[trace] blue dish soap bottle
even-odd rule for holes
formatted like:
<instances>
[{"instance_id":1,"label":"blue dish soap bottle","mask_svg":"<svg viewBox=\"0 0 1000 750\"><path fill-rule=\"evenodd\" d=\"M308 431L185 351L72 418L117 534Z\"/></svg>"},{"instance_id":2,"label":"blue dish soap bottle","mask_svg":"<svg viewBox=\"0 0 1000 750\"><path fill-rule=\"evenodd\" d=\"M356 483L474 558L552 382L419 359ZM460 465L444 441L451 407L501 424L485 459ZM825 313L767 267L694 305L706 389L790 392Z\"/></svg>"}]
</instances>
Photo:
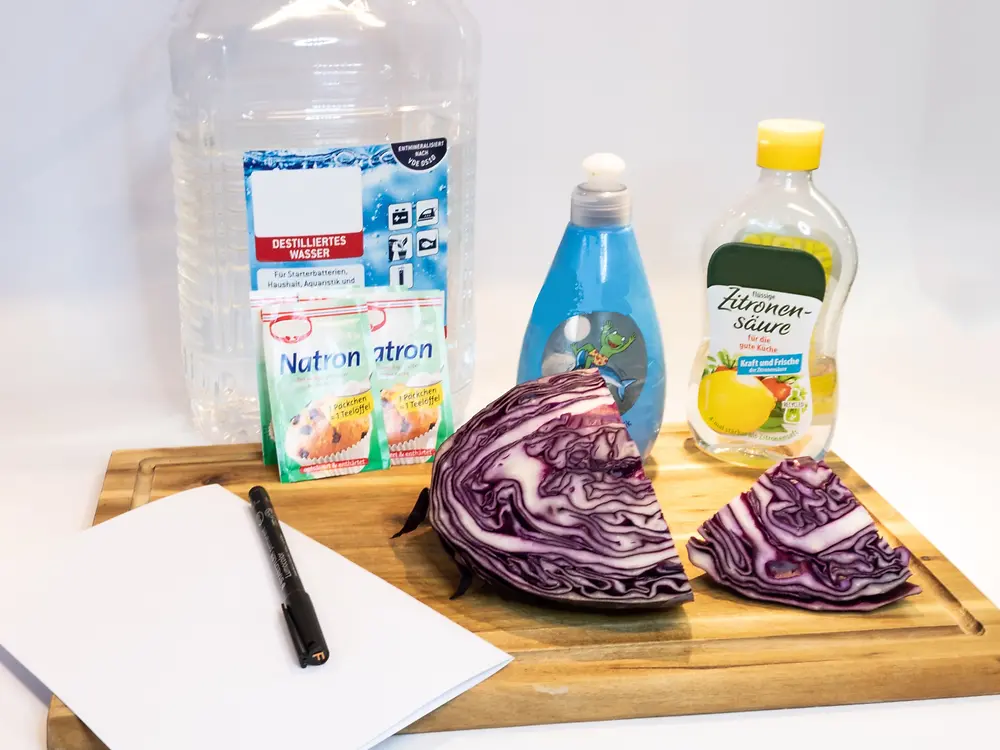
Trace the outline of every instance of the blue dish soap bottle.
<instances>
[{"instance_id":1,"label":"blue dish soap bottle","mask_svg":"<svg viewBox=\"0 0 1000 750\"><path fill-rule=\"evenodd\" d=\"M630 192L621 179L626 164L613 154L594 154L583 162L587 178L572 194L571 219L534 307L523 341L518 373L518 383L565 371L597 368L605 378L631 435L645 458L649 455L662 424L666 381L662 337L651 293L631 223L632 209Z\"/></svg>"}]
</instances>

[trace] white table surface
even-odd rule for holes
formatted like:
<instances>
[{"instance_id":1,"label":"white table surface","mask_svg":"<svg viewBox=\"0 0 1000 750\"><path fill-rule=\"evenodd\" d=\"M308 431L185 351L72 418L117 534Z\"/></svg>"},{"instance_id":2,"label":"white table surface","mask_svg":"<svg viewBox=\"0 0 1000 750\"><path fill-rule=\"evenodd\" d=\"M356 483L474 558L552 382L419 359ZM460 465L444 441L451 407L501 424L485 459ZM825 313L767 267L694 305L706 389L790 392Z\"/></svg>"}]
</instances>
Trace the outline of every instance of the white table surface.
<instances>
[{"instance_id":1,"label":"white table surface","mask_svg":"<svg viewBox=\"0 0 1000 750\"><path fill-rule=\"evenodd\" d=\"M8 300L0 304L6 354L0 390L0 472L5 486L0 498L0 560L27 546L53 545L90 524L109 453L115 449L201 443L187 416L179 375L174 308L149 310L139 289L134 297L109 301L57 300L48 310L25 313L24 301ZM971 324L929 304L880 299L871 280L849 305L841 347L842 411L834 448L994 601L1000 601L1000 506L995 478L994 425L1000 415L1000 398L995 385L998 357L988 344L1000 340L1000 320ZM385 742L386 750L533 748L708 746L779 747L805 743L812 749L903 745L911 749L934 748L984 734L983 748L995 741L1000 696L956 700L629 721L402 737ZM472 406L481 406L512 383L522 331L533 297L520 290L495 287L479 295L478 371ZM0 650L0 746L5 750L44 749L48 691ZM671 366L667 421L683 419L682 394L698 332L663 321ZM0 616L17 602L0 601ZM683 296L667 282L663 292ZM495 310L507 310L507 319L496 317Z\"/></svg>"}]
</instances>

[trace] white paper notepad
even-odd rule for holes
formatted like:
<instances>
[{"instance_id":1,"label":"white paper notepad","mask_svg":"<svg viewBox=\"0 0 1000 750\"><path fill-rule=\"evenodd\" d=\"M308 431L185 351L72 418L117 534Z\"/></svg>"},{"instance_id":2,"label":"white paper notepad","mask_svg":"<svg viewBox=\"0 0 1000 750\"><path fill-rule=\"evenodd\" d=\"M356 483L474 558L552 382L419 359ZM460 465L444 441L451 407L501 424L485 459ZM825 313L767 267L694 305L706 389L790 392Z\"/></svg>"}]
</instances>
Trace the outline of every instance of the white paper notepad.
<instances>
[{"instance_id":1,"label":"white paper notepad","mask_svg":"<svg viewBox=\"0 0 1000 750\"><path fill-rule=\"evenodd\" d=\"M496 672L511 661L510 656L320 544L285 526L288 545L317 611L332 656L328 665L300 669L281 612L278 586L247 503L218 486L194 490L160 500L85 531L54 552L5 562L0 569L0 644L70 707L112 750L144 750L369 748Z\"/></svg>"}]
</instances>

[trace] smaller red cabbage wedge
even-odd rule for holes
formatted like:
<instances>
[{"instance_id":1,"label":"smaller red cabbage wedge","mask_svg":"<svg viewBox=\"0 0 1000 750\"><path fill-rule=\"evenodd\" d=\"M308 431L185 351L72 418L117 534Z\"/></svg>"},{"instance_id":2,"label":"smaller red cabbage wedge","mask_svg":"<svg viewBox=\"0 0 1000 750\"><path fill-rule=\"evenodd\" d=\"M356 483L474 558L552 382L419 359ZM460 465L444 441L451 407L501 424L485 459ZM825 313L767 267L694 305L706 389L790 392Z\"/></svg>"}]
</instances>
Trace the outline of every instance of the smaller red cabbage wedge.
<instances>
[{"instance_id":1,"label":"smaller red cabbage wedge","mask_svg":"<svg viewBox=\"0 0 1000 750\"><path fill-rule=\"evenodd\" d=\"M694 536L687 544L690 561L718 583L752 599L792 605L811 610L869 611L919 593L921 589L908 581L910 554L904 547L894 549L879 536L869 513L827 465L809 458L787 459L768 470L756 483L699 528L700 539Z\"/></svg>"},{"instance_id":2,"label":"smaller red cabbage wedge","mask_svg":"<svg viewBox=\"0 0 1000 750\"><path fill-rule=\"evenodd\" d=\"M629 436L603 377L595 370L564 373L521 384L481 411L441 446L435 458L430 490L425 492L400 535L412 530L428 515L432 526L463 574L456 597L465 592L474 575L504 591L575 608L662 608L693 600L693 594L651 483L644 473L639 449Z\"/></svg>"}]
</instances>

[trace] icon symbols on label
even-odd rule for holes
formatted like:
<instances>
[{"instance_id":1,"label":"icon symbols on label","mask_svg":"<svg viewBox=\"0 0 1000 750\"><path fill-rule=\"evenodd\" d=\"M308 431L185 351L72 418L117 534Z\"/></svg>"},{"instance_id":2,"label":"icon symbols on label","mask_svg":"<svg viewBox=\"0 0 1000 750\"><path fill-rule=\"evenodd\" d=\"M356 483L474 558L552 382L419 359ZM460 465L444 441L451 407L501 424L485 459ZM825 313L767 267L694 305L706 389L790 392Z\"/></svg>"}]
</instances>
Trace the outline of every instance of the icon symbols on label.
<instances>
[{"instance_id":1,"label":"icon symbols on label","mask_svg":"<svg viewBox=\"0 0 1000 750\"><path fill-rule=\"evenodd\" d=\"M439 240L438 229L419 232L417 235L417 255L421 257L433 255L439 253Z\"/></svg>"},{"instance_id":2,"label":"icon symbols on label","mask_svg":"<svg viewBox=\"0 0 1000 750\"><path fill-rule=\"evenodd\" d=\"M390 266L389 276L391 288L412 289L413 285L413 264L402 264Z\"/></svg>"},{"instance_id":3,"label":"icon symbols on label","mask_svg":"<svg viewBox=\"0 0 1000 750\"><path fill-rule=\"evenodd\" d=\"M412 259L413 253L412 234L401 234L399 235L391 235L389 238L389 263Z\"/></svg>"},{"instance_id":4,"label":"icon symbols on label","mask_svg":"<svg viewBox=\"0 0 1000 750\"><path fill-rule=\"evenodd\" d=\"M413 204L408 203L404 204L394 204L389 206L389 226L390 230L411 228L413 224Z\"/></svg>"},{"instance_id":5,"label":"icon symbols on label","mask_svg":"<svg viewBox=\"0 0 1000 750\"><path fill-rule=\"evenodd\" d=\"M439 219L439 200L437 199L418 201L416 210L417 218L417 226L429 226L437 224Z\"/></svg>"}]
</instances>

